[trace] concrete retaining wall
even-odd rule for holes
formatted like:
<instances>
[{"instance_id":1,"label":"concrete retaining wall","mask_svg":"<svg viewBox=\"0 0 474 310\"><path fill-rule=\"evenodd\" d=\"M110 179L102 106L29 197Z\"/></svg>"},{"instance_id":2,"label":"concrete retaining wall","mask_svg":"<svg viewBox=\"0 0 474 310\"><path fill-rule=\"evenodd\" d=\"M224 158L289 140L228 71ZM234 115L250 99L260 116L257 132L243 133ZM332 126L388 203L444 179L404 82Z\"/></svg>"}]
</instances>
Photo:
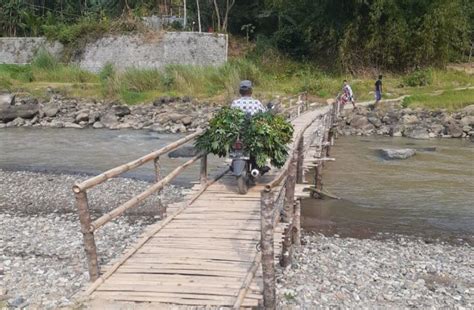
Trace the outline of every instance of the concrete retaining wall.
<instances>
[{"instance_id":1,"label":"concrete retaining wall","mask_svg":"<svg viewBox=\"0 0 474 310\"><path fill-rule=\"evenodd\" d=\"M48 42L45 38L28 37L24 38L0 38L0 63L9 64L23 64L30 63L36 53L39 49L43 48L50 52L53 56L60 57L63 50L63 45L55 41L54 43Z\"/></svg>"},{"instance_id":2,"label":"concrete retaining wall","mask_svg":"<svg viewBox=\"0 0 474 310\"><path fill-rule=\"evenodd\" d=\"M221 34L186 32L168 32L166 33L157 33L153 36L142 36L138 35L130 36L110 36L102 38L92 43L87 44L83 51L79 52L74 62L84 69L95 72L99 71L109 62L119 69L124 69L129 67L144 68L162 68L167 65L172 64L207 65L219 65L227 62L227 36ZM21 64L30 63L39 47L44 47L59 58L64 47L58 43L50 44L43 38L0 38L0 63Z\"/></svg>"}]
</instances>

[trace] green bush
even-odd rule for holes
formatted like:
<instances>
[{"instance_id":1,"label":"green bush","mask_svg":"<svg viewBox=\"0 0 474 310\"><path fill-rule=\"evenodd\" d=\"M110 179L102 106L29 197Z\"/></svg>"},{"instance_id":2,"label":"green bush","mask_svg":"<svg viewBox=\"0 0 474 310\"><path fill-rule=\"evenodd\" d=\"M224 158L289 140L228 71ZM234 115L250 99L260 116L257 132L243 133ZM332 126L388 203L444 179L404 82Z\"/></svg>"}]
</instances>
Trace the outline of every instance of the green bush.
<instances>
[{"instance_id":1,"label":"green bush","mask_svg":"<svg viewBox=\"0 0 474 310\"><path fill-rule=\"evenodd\" d=\"M53 70L58 68L59 67L59 63L57 59L47 51L43 49L40 49L35 56L31 63L32 66L39 69L46 70Z\"/></svg>"},{"instance_id":2,"label":"green bush","mask_svg":"<svg viewBox=\"0 0 474 310\"><path fill-rule=\"evenodd\" d=\"M431 70L427 69L428 70L418 70L413 72L409 74L404 78L404 82L407 86L414 87L427 86L432 84L433 80L433 78Z\"/></svg>"}]
</instances>

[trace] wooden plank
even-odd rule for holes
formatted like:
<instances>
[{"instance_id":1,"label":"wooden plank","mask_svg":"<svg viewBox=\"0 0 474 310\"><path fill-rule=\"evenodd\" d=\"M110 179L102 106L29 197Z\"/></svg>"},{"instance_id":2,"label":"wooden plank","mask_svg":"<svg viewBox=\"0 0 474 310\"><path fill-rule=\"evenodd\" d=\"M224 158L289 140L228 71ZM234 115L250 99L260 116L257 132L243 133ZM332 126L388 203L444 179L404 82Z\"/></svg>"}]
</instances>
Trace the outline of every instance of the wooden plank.
<instances>
[{"instance_id":1,"label":"wooden plank","mask_svg":"<svg viewBox=\"0 0 474 310\"><path fill-rule=\"evenodd\" d=\"M125 294L130 297L172 297L172 298L176 297L190 299L197 299L220 300L227 300L229 296L235 296L233 295L215 295L210 293L208 294L203 293L199 294L190 293L182 292L128 292L121 293L114 291L101 291L96 294L99 296L105 298L115 299L120 298L121 295ZM253 294L248 294L246 297L250 299L261 299L262 297L261 295Z\"/></svg>"},{"instance_id":2,"label":"wooden plank","mask_svg":"<svg viewBox=\"0 0 474 310\"><path fill-rule=\"evenodd\" d=\"M209 306L231 306L233 302L234 297L230 297L224 301L216 301L205 299L185 299L177 297L176 298L166 297L135 297L122 296L113 300L120 301L145 302L153 302L174 304L194 306L204 305ZM256 307L258 304L258 300L246 299L243 305L245 307Z\"/></svg>"}]
</instances>

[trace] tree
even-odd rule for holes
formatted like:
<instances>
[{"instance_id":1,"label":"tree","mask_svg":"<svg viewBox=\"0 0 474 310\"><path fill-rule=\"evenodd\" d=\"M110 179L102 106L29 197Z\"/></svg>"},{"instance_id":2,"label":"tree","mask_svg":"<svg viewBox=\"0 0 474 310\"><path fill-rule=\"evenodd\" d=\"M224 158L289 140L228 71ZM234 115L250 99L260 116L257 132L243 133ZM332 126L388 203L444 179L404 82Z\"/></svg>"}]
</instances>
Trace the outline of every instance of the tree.
<instances>
[{"instance_id":1,"label":"tree","mask_svg":"<svg viewBox=\"0 0 474 310\"><path fill-rule=\"evenodd\" d=\"M214 7L216 15L217 21L217 28L218 32L227 32L228 23L229 19L229 14L232 8L235 4L235 0L227 0L221 1L217 0L213 0Z\"/></svg>"}]
</instances>

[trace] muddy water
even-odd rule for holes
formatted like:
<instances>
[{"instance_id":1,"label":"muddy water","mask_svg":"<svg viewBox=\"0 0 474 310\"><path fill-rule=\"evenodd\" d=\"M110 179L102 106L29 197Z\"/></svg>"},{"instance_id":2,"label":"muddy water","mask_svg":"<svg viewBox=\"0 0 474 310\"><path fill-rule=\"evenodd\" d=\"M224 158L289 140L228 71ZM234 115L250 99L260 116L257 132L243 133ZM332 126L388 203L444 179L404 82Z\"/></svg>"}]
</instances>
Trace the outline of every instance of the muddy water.
<instances>
[{"instance_id":1,"label":"muddy water","mask_svg":"<svg viewBox=\"0 0 474 310\"><path fill-rule=\"evenodd\" d=\"M123 130L63 129L44 129L13 128L0 130L0 169L13 170L21 170L60 173L85 174L94 175L114 167L128 162L162 147L176 140L182 136L170 134L159 134L147 131ZM149 163L123 176L146 180L152 180L154 176L153 164ZM199 175L199 162L185 170L183 174L176 179L176 184L189 185L189 182L197 180ZM163 156L160 160L164 175L187 160L183 158L173 159ZM210 157L209 170L216 170L224 161Z\"/></svg>"},{"instance_id":2,"label":"muddy water","mask_svg":"<svg viewBox=\"0 0 474 310\"><path fill-rule=\"evenodd\" d=\"M357 137L340 137L330 156L337 158L336 162L327 164L323 175L324 188L333 194L342 198L341 200L306 200L303 204L303 225L309 230L345 236L370 237L380 233L414 235L429 238L474 240L474 143L458 139L421 141L403 138ZM418 150L417 155L409 159L388 161L381 158L376 150L383 147L396 148L414 148Z\"/></svg>"}]
</instances>

